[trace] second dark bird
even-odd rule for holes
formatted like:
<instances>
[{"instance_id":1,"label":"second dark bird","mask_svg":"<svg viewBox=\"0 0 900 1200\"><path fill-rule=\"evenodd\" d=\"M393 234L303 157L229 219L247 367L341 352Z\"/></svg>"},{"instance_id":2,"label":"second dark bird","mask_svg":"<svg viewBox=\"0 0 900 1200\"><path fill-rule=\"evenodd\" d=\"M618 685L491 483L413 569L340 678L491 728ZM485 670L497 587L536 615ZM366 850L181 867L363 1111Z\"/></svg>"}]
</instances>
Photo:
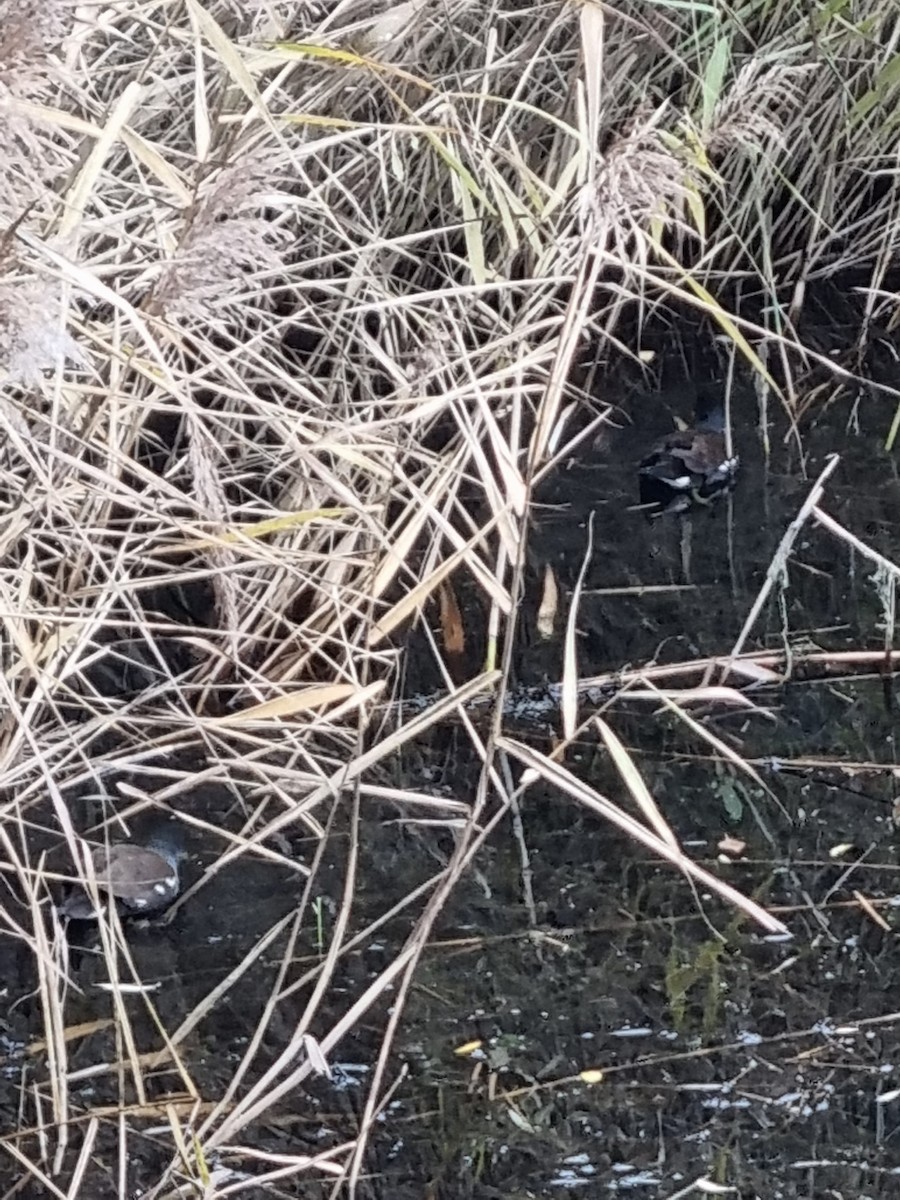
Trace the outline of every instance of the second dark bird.
<instances>
[{"instance_id":1,"label":"second dark bird","mask_svg":"<svg viewBox=\"0 0 900 1200\"><path fill-rule=\"evenodd\" d=\"M734 487L740 459L735 455L729 457L726 447L724 410L718 408L708 413L691 428L672 432L659 439L639 464L639 500L652 518L668 513L683 514L707 505L717 497L730 491Z\"/></svg>"}]
</instances>

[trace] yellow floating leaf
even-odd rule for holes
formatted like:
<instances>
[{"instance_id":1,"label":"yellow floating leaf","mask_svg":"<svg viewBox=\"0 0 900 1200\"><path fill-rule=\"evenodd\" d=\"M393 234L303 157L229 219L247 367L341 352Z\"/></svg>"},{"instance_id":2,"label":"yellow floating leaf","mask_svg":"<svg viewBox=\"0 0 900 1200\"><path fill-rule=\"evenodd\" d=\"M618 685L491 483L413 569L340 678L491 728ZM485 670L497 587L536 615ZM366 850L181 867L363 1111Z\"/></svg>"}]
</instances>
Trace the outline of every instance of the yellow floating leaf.
<instances>
[{"instance_id":1,"label":"yellow floating leaf","mask_svg":"<svg viewBox=\"0 0 900 1200\"><path fill-rule=\"evenodd\" d=\"M454 1049L453 1054L460 1057L467 1057L481 1049L484 1044L479 1038L464 1044Z\"/></svg>"}]
</instances>

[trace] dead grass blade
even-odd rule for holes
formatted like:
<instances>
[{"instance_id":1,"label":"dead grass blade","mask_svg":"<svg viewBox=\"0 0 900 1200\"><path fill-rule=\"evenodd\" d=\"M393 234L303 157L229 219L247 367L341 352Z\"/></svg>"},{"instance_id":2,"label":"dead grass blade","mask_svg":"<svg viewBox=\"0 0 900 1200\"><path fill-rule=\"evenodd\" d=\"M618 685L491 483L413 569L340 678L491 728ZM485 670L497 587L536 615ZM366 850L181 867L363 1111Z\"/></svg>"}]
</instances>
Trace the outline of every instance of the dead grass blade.
<instances>
[{"instance_id":1,"label":"dead grass blade","mask_svg":"<svg viewBox=\"0 0 900 1200\"><path fill-rule=\"evenodd\" d=\"M793 545L806 522L816 509L824 491L824 485L839 463L838 456L832 456L820 473L803 505L785 532L768 568L765 580L748 615L732 650L727 669L731 668L732 661L740 654L745 642L772 590L784 575ZM727 670L723 669L721 679L726 678Z\"/></svg>"},{"instance_id":2,"label":"dead grass blade","mask_svg":"<svg viewBox=\"0 0 900 1200\"><path fill-rule=\"evenodd\" d=\"M618 737L605 721L597 717L594 722L607 749L632 798L650 826L674 854L681 854L677 840L670 826L663 816L639 772L632 757L628 753Z\"/></svg>"},{"instance_id":3,"label":"dead grass blade","mask_svg":"<svg viewBox=\"0 0 900 1200\"><path fill-rule=\"evenodd\" d=\"M577 692L578 668L576 638L580 600L585 574L593 556L593 514L590 515L587 531L587 541L581 566L572 595L568 616L564 646L564 657L561 700L563 735L567 741L574 737L577 720Z\"/></svg>"},{"instance_id":4,"label":"dead grass blade","mask_svg":"<svg viewBox=\"0 0 900 1200\"><path fill-rule=\"evenodd\" d=\"M716 893L721 899L737 908L771 934L788 934L787 927L756 903L693 862L688 856L629 815L608 799L587 786L553 760L523 744L508 738L499 738L498 747L506 751L546 782L561 789L585 806L613 824L632 839L672 864L693 880Z\"/></svg>"}]
</instances>

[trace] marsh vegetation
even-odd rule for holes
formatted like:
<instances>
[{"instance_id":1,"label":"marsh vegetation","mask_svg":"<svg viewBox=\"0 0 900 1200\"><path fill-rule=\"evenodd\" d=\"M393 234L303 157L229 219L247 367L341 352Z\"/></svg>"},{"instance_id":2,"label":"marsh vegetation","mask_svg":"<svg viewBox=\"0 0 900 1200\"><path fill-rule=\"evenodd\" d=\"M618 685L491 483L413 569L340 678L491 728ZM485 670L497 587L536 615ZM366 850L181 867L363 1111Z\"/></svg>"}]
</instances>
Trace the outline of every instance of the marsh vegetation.
<instances>
[{"instance_id":1,"label":"marsh vegetation","mask_svg":"<svg viewBox=\"0 0 900 1200\"><path fill-rule=\"evenodd\" d=\"M245 1196L491 1197L627 1191L670 1198L713 1189L744 1197L891 1194L897 1138L895 906L897 425L900 418L896 14L891 3L499 4L418 0L392 5L234 0L78 5L0 0L0 682L2 1194L80 1199ZM638 461L710 394L722 399L741 472L736 491L686 521L636 512ZM109 843L141 842L161 820L179 826L182 893L163 914L68 923L58 901Z\"/></svg>"}]
</instances>

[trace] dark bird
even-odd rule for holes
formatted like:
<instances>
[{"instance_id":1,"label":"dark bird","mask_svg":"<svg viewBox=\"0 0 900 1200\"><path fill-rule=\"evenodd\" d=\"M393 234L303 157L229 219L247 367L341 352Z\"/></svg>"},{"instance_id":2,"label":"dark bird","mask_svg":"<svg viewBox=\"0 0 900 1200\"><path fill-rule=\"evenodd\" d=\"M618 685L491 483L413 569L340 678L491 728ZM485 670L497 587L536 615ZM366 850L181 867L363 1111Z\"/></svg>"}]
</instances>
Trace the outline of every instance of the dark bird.
<instances>
[{"instance_id":1,"label":"dark bird","mask_svg":"<svg viewBox=\"0 0 900 1200\"><path fill-rule=\"evenodd\" d=\"M146 845L126 842L94 847L91 853L91 873L96 883L100 898L111 897L125 915L147 915L161 911L174 901L180 890L179 864L185 853L170 832L153 837ZM79 885L71 889L57 907L61 916L79 920L97 919L97 911L89 891Z\"/></svg>"},{"instance_id":2,"label":"dark bird","mask_svg":"<svg viewBox=\"0 0 900 1200\"><path fill-rule=\"evenodd\" d=\"M657 441L639 465L639 493L641 506L646 506L649 516L656 517L668 513L681 514L708 504L716 497L730 491L734 485L739 465L738 456L728 457L724 433L725 423L723 409L717 408L703 416L694 427L669 433Z\"/></svg>"}]
</instances>

